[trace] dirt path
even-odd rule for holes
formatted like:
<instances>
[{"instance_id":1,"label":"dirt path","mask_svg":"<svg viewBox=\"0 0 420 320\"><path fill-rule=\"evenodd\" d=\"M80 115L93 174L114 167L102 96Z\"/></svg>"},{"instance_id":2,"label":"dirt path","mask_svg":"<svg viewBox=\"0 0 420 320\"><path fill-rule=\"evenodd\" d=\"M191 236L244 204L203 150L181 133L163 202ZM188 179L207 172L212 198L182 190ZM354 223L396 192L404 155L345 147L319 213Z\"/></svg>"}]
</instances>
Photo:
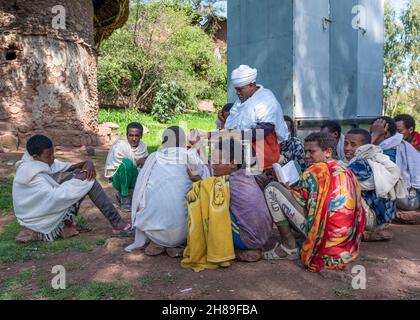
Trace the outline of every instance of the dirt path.
<instances>
[{"instance_id":1,"label":"dirt path","mask_svg":"<svg viewBox=\"0 0 420 320\"><path fill-rule=\"evenodd\" d=\"M420 299L420 226L400 225L396 224L391 226L395 236L390 242L363 243L359 259L342 274L350 275L352 267L359 265L366 269L367 282L365 290L352 290L351 278L341 279L335 275L325 276L305 271L298 263L285 261L269 262L265 261L249 264L235 262L227 269L210 270L198 273L180 267L180 259L171 259L167 256L149 257L142 251L127 254L123 249L131 240L112 239L88 253L72 252L49 254L45 259L13 264L0 264L0 279L9 279L27 270L51 279L54 275L50 273L53 265L64 265L67 269L67 282L74 283L124 281L141 283L132 294L133 299ZM91 233L80 235L85 239L102 239L109 236L111 228L89 200L82 204L81 215L95 229ZM18 290L28 294L40 286L35 279ZM58 156L76 161L85 158L82 152L77 154L64 152ZM102 172L104 153L100 153L95 157L99 173ZM0 229L13 221L12 215L0 218ZM3 160L0 166L0 171L6 168ZM104 184L108 193L112 196L112 190ZM9 156L10 160L15 160L20 157Z\"/></svg>"}]
</instances>

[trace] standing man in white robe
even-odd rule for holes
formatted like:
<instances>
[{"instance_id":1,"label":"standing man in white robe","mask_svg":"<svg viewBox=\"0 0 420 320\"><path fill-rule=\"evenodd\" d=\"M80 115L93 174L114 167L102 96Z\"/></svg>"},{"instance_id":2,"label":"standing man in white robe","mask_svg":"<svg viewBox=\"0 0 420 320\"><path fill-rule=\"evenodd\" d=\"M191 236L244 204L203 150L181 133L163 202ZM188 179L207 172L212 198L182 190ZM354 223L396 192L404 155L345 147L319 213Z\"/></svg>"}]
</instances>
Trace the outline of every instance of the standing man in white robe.
<instances>
[{"instance_id":1,"label":"standing man in white robe","mask_svg":"<svg viewBox=\"0 0 420 320\"><path fill-rule=\"evenodd\" d=\"M287 126L284 120L282 107L272 92L256 82L258 71L246 65L242 65L232 72L231 79L236 91L238 98L231 109L227 119L219 114L219 119L223 124L225 129L231 130L233 129L241 131L243 140L251 140L253 144L253 149L256 154L258 167L260 171L270 170L273 164L277 162L280 158L280 143L288 139L289 134Z\"/></svg>"},{"instance_id":2,"label":"standing man in white robe","mask_svg":"<svg viewBox=\"0 0 420 320\"><path fill-rule=\"evenodd\" d=\"M103 190L99 183L95 180L96 174L95 168L91 160L72 165L55 159L53 143L48 137L41 135L35 135L28 140L25 153L21 161L16 162L16 175L14 179L12 193L14 210L18 223L25 228L16 237L16 242L26 242L40 240L52 241L59 237L65 238L77 235L81 231L81 226L75 225L73 220L79 209L81 201L88 195L92 201L111 224L115 234L128 235L131 225L124 221Z\"/></svg>"}]
</instances>

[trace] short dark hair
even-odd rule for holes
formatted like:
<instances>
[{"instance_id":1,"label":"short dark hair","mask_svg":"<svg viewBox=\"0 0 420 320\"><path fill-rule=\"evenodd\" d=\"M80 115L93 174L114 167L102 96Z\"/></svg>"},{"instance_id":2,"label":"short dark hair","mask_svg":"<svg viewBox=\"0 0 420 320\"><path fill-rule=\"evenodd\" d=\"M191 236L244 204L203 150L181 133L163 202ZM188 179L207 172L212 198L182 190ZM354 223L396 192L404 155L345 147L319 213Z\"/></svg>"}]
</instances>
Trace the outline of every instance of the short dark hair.
<instances>
[{"instance_id":1,"label":"short dark hair","mask_svg":"<svg viewBox=\"0 0 420 320\"><path fill-rule=\"evenodd\" d=\"M291 124L291 136L294 137L296 136L296 130L295 125L293 120L290 116L284 115L284 121L286 122L290 122Z\"/></svg>"},{"instance_id":2,"label":"short dark hair","mask_svg":"<svg viewBox=\"0 0 420 320\"><path fill-rule=\"evenodd\" d=\"M382 119L386 121L388 125L388 129L392 137L393 136L397 133L397 128L395 120L393 118L386 116L382 116L377 118L372 122L372 124L376 121L380 119Z\"/></svg>"},{"instance_id":3,"label":"short dark hair","mask_svg":"<svg viewBox=\"0 0 420 320\"><path fill-rule=\"evenodd\" d=\"M332 134L336 132L338 133L338 136L340 136L342 132L342 130L340 124L336 121L334 121L330 120L321 125L320 129L328 128L328 131Z\"/></svg>"},{"instance_id":4,"label":"short dark hair","mask_svg":"<svg viewBox=\"0 0 420 320\"><path fill-rule=\"evenodd\" d=\"M173 126L166 128L162 135L162 145L165 145L165 147L186 147L186 142L187 140L186 135L183 129L178 126Z\"/></svg>"},{"instance_id":5,"label":"short dark hair","mask_svg":"<svg viewBox=\"0 0 420 320\"><path fill-rule=\"evenodd\" d=\"M53 148L53 142L47 137L43 135L34 135L28 140L26 144L26 148L30 156L37 155L41 155L45 149L49 149Z\"/></svg>"},{"instance_id":6,"label":"short dark hair","mask_svg":"<svg viewBox=\"0 0 420 320\"><path fill-rule=\"evenodd\" d=\"M139 130L141 135L143 135L143 127L140 123L136 122L133 122L128 124L126 129L127 135L130 128L131 129L137 129Z\"/></svg>"},{"instance_id":7,"label":"short dark hair","mask_svg":"<svg viewBox=\"0 0 420 320\"><path fill-rule=\"evenodd\" d=\"M411 115L405 114L400 114L402 115L398 115L394 118L395 122L403 121L401 122L403 122L406 129L408 129L413 128L414 131L416 127L416 123L415 120Z\"/></svg>"},{"instance_id":8,"label":"short dark hair","mask_svg":"<svg viewBox=\"0 0 420 320\"><path fill-rule=\"evenodd\" d=\"M352 128L354 129L350 129L347 133L348 134L360 135L363 136L363 140L364 144L370 144L372 139L371 134L366 130L362 128Z\"/></svg>"},{"instance_id":9,"label":"short dark hair","mask_svg":"<svg viewBox=\"0 0 420 320\"><path fill-rule=\"evenodd\" d=\"M232 103L229 103L225 104L221 110L221 112L230 112L230 111L234 104Z\"/></svg>"},{"instance_id":10,"label":"short dark hair","mask_svg":"<svg viewBox=\"0 0 420 320\"><path fill-rule=\"evenodd\" d=\"M333 152L335 152L336 146L336 142L332 135L327 133L319 132L313 132L305 138L304 143L311 142L317 142L320 148L324 151L328 149L332 149Z\"/></svg>"},{"instance_id":11,"label":"short dark hair","mask_svg":"<svg viewBox=\"0 0 420 320\"><path fill-rule=\"evenodd\" d=\"M244 160L244 149L242 144L240 141L233 139L219 139L218 144L218 149L223 155L227 154L224 152L228 151L229 153L229 158L225 158L224 160L238 164L238 168L240 168L244 166L245 165Z\"/></svg>"}]
</instances>

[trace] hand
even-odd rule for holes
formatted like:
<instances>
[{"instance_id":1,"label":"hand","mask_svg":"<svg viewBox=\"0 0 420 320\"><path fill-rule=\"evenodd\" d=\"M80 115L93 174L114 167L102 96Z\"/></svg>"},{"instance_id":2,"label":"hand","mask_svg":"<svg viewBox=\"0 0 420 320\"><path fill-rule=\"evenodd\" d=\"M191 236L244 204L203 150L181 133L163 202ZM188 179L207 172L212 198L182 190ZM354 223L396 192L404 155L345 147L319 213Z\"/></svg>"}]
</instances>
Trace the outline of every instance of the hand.
<instances>
[{"instance_id":1,"label":"hand","mask_svg":"<svg viewBox=\"0 0 420 320\"><path fill-rule=\"evenodd\" d=\"M383 119L378 119L371 125L372 143L374 144L378 144L384 140L388 132L389 126L387 122Z\"/></svg>"},{"instance_id":2,"label":"hand","mask_svg":"<svg viewBox=\"0 0 420 320\"><path fill-rule=\"evenodd\" d=\"M141 158L136 161L136 165L141 168L143 167L147 159L147 157L143 157L145 158Z\"/></svg>"},{"instance_id":3,"label":"hand","mask_svg":"<svg viewBox=\"0 0 420 320\"><path fill-rule=\"evenodd\" d=\"M284 156L282 155L280 155L280 160L279 158L278 163L282 165L286 163L286 160Z\"/></svg>"},{"instance_id":4,"label":"hand","mask_svg":"<svg viewBox=\"0 0 420 320\"><path fill-rule=\"evenodd\" d=\"M224 118L223 112L219 111L217 115L219 120L220 120L222 125L224 125L226 121L225 116Z\"/></svg>"},{"instance_id":5,"label":"hand","mask_svg":"<svg viewBox=\"0 0 420 320\"><path fill-rule=\"evenodd\" d=\"M86 178L88 181L95 180L96 178L96 171L93 162L88 160L85 164L82 169L82 171L85 170L86 172Z\"/></svg>"},{"instance_id":6,"label":"hand","mask_svg":"<svg viewBox=\"0 0 420 320\"><path fill-rule=\"evenodd\" d=\"M192 129L189 134L188 137L188 141L191 146L193 146L199 142L200 142L201 138L199 131L196 129Z\"/></svg>"},{"instance_id":7,"label":"hand","mask_svg":"<svg viewBox=\"0 0 420 320\"><path fill-rule=\"evenodd\" d=\"M201 180L201 176L199 175L194 175L188 167L187 168L187 172L191 180L191 181L196 182Z\"/></svg>"},{"instance_id":8,"label":"hand","mask_svg":"<svg viewBox=\"0 0 420 320\"><path fill-rule=\"evenodd\" d=\"M87 178L87 172L83 171L81 172L80 172L76 174L75 174L74 178L77 179L82 180L80 181L85 181Z\"/></svg>"}]
</instances>

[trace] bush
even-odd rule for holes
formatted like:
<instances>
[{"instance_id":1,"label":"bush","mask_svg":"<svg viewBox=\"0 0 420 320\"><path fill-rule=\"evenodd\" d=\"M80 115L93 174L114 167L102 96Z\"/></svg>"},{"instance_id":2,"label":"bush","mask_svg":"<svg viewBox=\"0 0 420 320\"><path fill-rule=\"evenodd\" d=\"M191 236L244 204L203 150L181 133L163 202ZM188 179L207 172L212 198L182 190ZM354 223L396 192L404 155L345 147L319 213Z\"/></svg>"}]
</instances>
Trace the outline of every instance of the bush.
<instances>
[{"instance_id":1,"label":"bush","mask_svg":"<svg viewBox=\"0 0 420 320\"><path fill-rule=\"evenodd\" d=\"M101 45L98 63L98 89L101 97L105 97L109 100L122 101L125 106L149 111L153 109L155 114L171 116L185 109L196 109L199 99L212 99L219 108L226 100L226 61L218 61L214 54L214 44L210 36L206 34L200 26L191 24L191 13L187 10L179 10L172 1L162 0L133 2L129 19L124 27L118 30L107 40ZM169 106L174 104L156 102L166 98L162 88L166 86L172 86L171 82L176 83L177 88L171 88L171 95L175 94L179 99L182 95L183 104L178 104L176 109L169 112L167 107L163 110L162 105Z\"/></svg>"},{"instance_id":2,"label":"bush","mask_svg":"<svg viewBox=\"0 0 420 320\"><path fill-rule=\"evenodd\" d=\"M153 117L159 122L163 123L167 123L171 121L175 116L181 113L185 107L184 96L182 90L176 82L172 81L172 82L162 84L154 99L153 103L152 112Z\"/></svg>"}]
</instances>

